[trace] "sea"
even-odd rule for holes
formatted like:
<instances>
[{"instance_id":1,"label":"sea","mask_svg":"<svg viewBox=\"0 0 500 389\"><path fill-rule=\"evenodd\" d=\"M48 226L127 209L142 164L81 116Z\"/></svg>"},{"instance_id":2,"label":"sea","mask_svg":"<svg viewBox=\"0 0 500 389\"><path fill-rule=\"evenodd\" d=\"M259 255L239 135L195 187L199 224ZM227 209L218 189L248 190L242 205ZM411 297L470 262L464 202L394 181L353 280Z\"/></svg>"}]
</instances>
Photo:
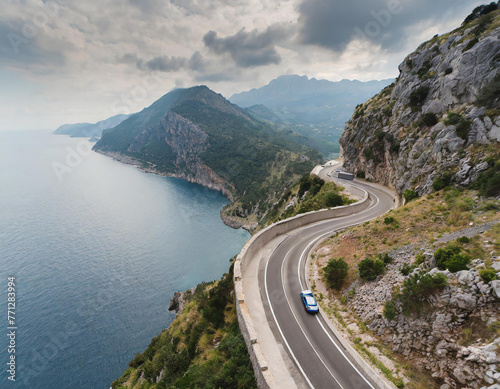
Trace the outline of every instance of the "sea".
<instances>
[{"instance_id":1,"label":"sea","mask_svg":"<svg viewBox=\"0 0 500 389\"><path fill-rule=\"evenodd\" d=\"M203 281L218 280L229 268L231 258L238 253L250 236L247 231L228 228L220 219L220 209L229 202L221 193L182 180L150 174L91 151L93 144L86 139L57 135L43 131L8 131L0 133L0 388L107 389L125 370L135 354L144 351L152 339L173 321L174 313L168 311L169 301L175 291L184 291Z\"/></svg>"}]
</instances>

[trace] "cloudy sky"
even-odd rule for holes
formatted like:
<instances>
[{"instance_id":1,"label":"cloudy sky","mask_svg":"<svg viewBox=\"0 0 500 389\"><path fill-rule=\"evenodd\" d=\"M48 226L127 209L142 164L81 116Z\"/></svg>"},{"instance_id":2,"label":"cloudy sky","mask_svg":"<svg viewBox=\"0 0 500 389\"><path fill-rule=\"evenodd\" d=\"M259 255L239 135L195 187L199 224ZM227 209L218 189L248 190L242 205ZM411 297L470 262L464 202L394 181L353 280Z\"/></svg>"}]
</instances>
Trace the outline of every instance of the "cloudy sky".
<instances>
[{"instance_id":1,"label":"cloudy sky","mask_svg":"<svg viewBox=\"0 0 500 389\"><path fill-rule=\"evenodd\" d=\"M297 74L336 81L344 78L366 80L396 77L398 64L421 43L435 35L445 33L459 26L472 9L484 1L457 0L202 0L0 0L0 130L23 129L50 129L64 123L95 122L116 114L139 111L173 88L204 84L227 97L235 93L264 85L277 76L285 74Z\"/></svg>"}]
</instances>

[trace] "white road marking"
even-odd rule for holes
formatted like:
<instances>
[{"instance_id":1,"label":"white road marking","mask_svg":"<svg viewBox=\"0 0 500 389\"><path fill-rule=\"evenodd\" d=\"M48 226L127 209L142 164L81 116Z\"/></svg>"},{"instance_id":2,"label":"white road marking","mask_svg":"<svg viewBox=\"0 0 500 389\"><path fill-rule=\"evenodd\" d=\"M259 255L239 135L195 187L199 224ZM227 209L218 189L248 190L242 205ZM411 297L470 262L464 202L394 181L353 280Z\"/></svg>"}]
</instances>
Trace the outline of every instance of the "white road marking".
<instances>
[{"instance_id":1,"label":"white road marking","mask_svg":"<svg viewBox=\"0 0 500 389\"><path fill-rule=\"evenodd\" d=\"M286 339L276 317L269 294L267 282L267 274L270 257L268 257L266 264L264 278L266 296L274 321L289 352L302 374L311 388L315 389L304 370L298 361ZM314 347L305 332L298 320L296 315L292 307L284 286L284 266L291 251L299 243L296 243L286 254L281 267L281 281L284 294L290 309L302 333L319 359L340 387L343 389L341 384L327 366ZM318 317L315 317L327 336L341 354L372 389L376 389L367 380L347 357L330 335L325 328ZM302 253L298 265L298 276L301 289L304 289L300 274L300 267L305 254L318 240L333 233L337 229L333 229L326 233L321 235L310 243L308 245ZM379 197L373 193L369 193L376 198L375 204L371 206L363 212L365 212L375 207L380 201ZM375 219L379 216L375 217L352 224L348 227ZM319 223L312 226L307 226L304 230L329 222L330 221ZM336 219L338 220L354 216L353 214Z\"/></svg>"},{"instance_id":2,"label":"white road marking","mask_svg":"<svg viewBox=\"0 0 500 389\"><path fill-rule=\"evenodd\" d=\"M330 374L340 387L343 389L343 387L332 372L330 370L324 361L314 347L305 332L303 328L299 322L297 317L292 307L289 299L285 289L284 280L284 266L289 256L291 249L287 253L282 263L281 270L282 289L290 309L301 331L311 347L325 368Z\"/></svg>"},{"instance_id":3,"label":"white road marking","mask_svg":"<svg viewBox=\"0 0 500 389\"><path fill-rule=\"evenodd\" d=\"M314 387L299 363L287 341L283 333L275 315L274 310L271 303L268 291L267 282L267 273L269 261L269 257L266 264L265 273L265 289L268 302L272 315L280 333L283 340L291 355L302 374L311 388L314 389Z\"/></svg>"}]
</instances>

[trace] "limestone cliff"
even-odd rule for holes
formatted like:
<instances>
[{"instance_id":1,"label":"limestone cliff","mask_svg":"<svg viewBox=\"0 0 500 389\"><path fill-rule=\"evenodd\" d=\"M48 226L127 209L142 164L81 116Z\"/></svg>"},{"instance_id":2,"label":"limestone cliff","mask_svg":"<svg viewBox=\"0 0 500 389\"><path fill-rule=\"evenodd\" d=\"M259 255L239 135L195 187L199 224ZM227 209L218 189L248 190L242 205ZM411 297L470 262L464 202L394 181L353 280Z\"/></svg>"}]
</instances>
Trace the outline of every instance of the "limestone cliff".
<instances>
[{"instance_id":1,"label":"limestone cliff","mask_svg":"<svg viewBox=\"0 0 500 389\"><path fill-rule=\"evenodd\" d=\"M145 171L173 176L187 180L221 192L231 200L233 199L232 191L235 188L219 176L203 162L200 156L209 147L208 135L197 125L173 112L168 112L165 117L154 126L141 131L131 140L126 153L113 152L113 148L105 145L95 149L101 153L110 156L123 162L136 165ZM173 156L165 163L160 162L155 154L147 150L150 144L163 144L164 141L169 149L162 151L165 155L171 152Z\"/></svg>"},{"instance_id":2,"label":"limestone cliff","mask_svg":"<svg viewBox=\"0 0 500 389\"><path fill-rule=\"evenodd\" d=\"M442 178L451 183L467 185L475 181L488 166L484 161L487 156L498 152L500 137L500 99L499 95L500 71L500 11L496 10L477 18L471 17L459 28L448 34L435 37L423 44L399 66L400 74L394 83L365 103L358 106L347 124L340 140L345 160L344 168L358 175L393 187L400 193L407 189L415 190L419 195L431 193L434 180Z\"/></svg>"}]
</instances>

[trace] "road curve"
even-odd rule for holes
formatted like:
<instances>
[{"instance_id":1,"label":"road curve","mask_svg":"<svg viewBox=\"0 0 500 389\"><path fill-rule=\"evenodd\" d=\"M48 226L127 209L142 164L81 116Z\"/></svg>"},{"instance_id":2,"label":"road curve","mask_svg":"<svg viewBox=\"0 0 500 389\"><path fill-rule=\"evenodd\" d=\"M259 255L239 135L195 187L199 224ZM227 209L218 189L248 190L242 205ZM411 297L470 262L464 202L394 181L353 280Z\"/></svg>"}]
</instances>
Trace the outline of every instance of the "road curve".
<instances>
[{"instance_id":1,"label":"road curve","mask_svg":"<svg viewBox=\"0 0 500 389\"><path fill-rule=\"evenodd\" d=\"M300 373L307 387L319 389L323 388L360 389L380 387L362 374L362 369L349 356L330 328L322 314L312 315L306 313L299 296L300 290L307 289L305 265L309 251L316 242L330 235L337 230L365 222L386 213L394 206L394 198L388 192L362 182L356 182L352 184L369 192L371 204L369 208L357 214L317 223L291 232L279 245L265 262L261 263L259 271L258 281L268 323L277 340L283 344L286 352ZM325 168L321 173L324 178Z\"/></svg>"}]
</instances>

